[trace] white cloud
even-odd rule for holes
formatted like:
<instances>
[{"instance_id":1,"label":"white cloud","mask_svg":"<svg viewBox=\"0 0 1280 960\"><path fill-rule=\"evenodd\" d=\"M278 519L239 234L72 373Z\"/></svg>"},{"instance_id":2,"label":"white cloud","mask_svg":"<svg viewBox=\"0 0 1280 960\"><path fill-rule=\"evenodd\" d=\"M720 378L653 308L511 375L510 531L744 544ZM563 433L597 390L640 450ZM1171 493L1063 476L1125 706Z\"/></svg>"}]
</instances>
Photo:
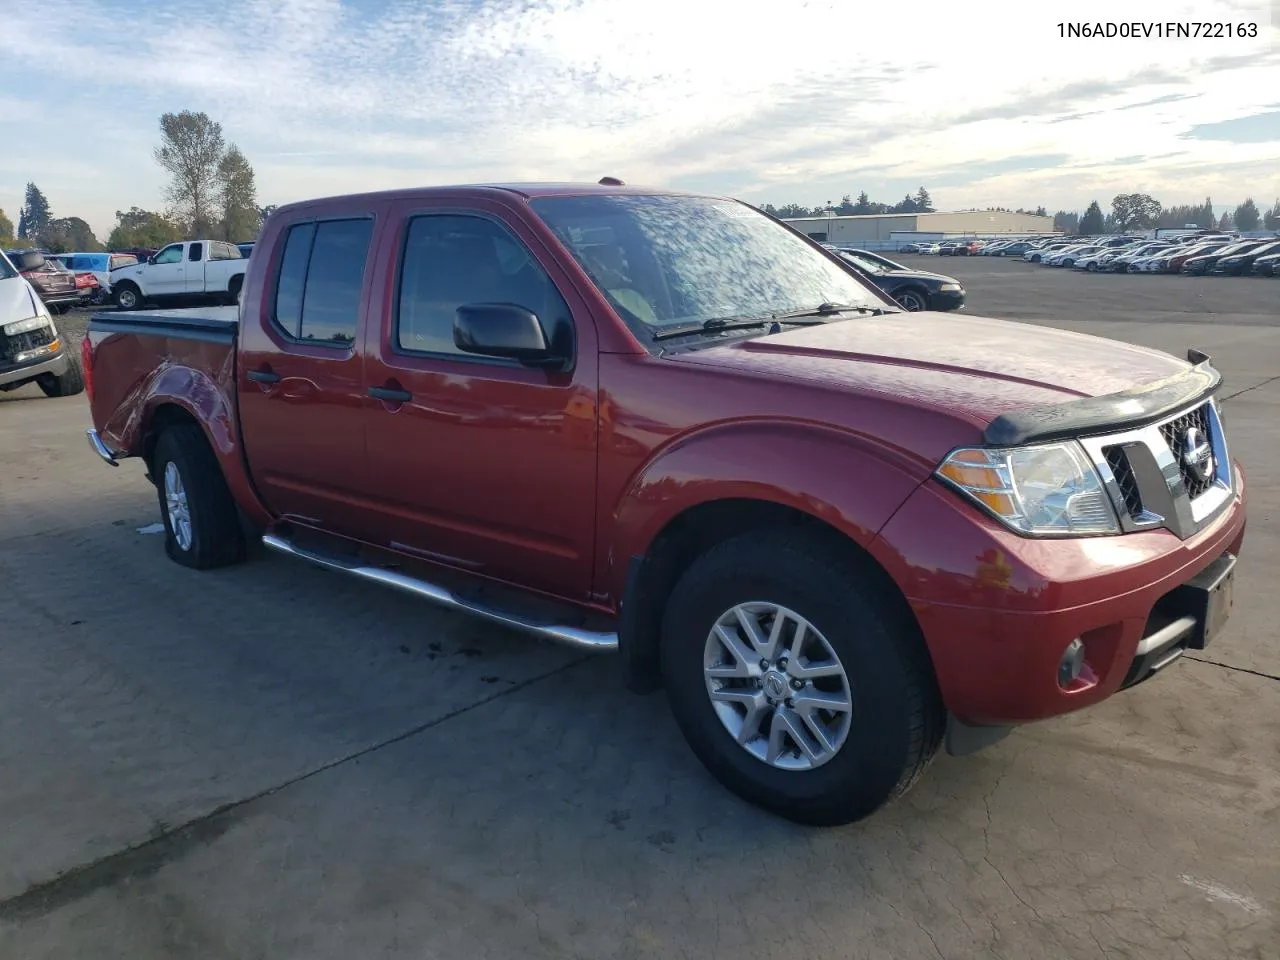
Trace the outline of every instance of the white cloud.
<instances>
[{"instance_id":1,"label":"white cloud","mask_svg":"<svg viewBox=\"0 0 1280 960\"><path fill-rule=\"evenodd\" d=\"M15 205L26 179L38 181L59 213L82 215L104 234L117 208L159 205L163 183L150 157L160 112L187 108L209 112L254 162L263 202L283 202L317 194L413 184L500 179L595 179L606 172L638 182L677 183L684 179L758 200L817 202L830 184L944 183L934 197L948 206L1039 203L1072 207L1143 185L1168 203L1196 199L1219 189L1219 203L1280 193L1280 168L1264 166L1278 145L1193 141L1181 137L1191 126L1260 112L1280 98L1280 31L1272 32L1268 0L1132 1L1123 5L1081 0L1061 11L1023 2L871 4L834 0L780 0L755 7L725 0L534 0L527 2L268 0L126 8L100 0L7 1L0 50L0 206ZM1059 21L1109 22L1122 15L1126 22L1257 22L1259 37L1182 40L1060 39ZM49 62L58 64L58 83L22 84L21 78Z\"/></svg>"}]
</instances>

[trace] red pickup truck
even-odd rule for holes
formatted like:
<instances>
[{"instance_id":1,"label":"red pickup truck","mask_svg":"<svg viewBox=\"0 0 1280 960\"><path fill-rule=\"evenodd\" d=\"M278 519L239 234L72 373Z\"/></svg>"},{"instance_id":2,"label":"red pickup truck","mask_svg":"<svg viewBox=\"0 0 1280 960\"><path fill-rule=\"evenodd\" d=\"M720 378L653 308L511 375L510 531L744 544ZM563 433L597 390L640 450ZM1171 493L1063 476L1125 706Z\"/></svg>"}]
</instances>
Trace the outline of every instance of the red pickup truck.
<instances>
[{"instance_id":1,"label":"red pickup truck","mask_svg":"<svg viewBox=\"0 0 1280 960\"><path fill-rule=\"evenodd\" d=\"M375 193L284 205L270 217L249 264L240 307L95 315L82 351L97 454L109 464L138 457L158 491L169 557L192 568L240 562L251 542L556 641L618 654L627 686L642 693L664 687L683 734L708 770L739 795L801 823L836 824L863 818L909 787L943 743L953 755L981 748L1018 725L1093 705L1211 641L1231 608L1234 565L1245 533L1244 475L1228 454L1213 362L1194 350L1186 358L1046 327L900 309L833 253L757 209L729 199L633 188L608 179L596 185L494 185Z\"/></svg>"}]
</instances>

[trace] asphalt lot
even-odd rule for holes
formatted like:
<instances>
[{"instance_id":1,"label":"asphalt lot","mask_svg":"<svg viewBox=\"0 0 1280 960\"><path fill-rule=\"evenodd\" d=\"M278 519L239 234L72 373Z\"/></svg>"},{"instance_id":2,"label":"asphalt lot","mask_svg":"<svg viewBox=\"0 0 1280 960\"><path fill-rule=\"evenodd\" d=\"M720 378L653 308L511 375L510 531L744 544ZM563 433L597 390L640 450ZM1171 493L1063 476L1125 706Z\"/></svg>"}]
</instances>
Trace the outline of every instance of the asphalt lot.
<instances>
[{"instance_id":1,"label":"asphalt lot","mask_svg":"<svg viewBox=\"0 0 1280 960\"><path fill-rule=\"evenodd\" d=\"M1224 371L1228 437L1248 476L1251 517L1232 622L1211 649L1089 712L1036 725L971 758L941 757L907 798L862 825L806 831L741 804L712 781L682 742L661 696L637 698L618 689L611 663L541 644L275 556L216 573L194 573L167 561L152 527L160 513L139 463L109 469L87 450L85 398L48 400L33 387L0 396L0 916L0 958L96 958L611 957L1280 958L1280 595L1269 572L1280 568L1280 457L1274 441L1280 409L1280 280L1087 275L998 260L902 257L908 263L958 276L970 291L969 313L1029 319L1179 352L1193 346L1211 353Z\"/></svg>"}]
</instances>

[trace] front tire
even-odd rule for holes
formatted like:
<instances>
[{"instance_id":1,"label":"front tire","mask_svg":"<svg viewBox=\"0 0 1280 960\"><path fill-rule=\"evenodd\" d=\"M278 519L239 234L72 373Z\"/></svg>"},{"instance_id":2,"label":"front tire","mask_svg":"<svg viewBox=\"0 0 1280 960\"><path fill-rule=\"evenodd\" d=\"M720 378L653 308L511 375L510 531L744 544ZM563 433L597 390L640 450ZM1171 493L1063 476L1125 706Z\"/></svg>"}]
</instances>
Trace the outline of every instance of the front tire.
<instances>
[{"instance_id":1,"label":"front tire","mask_svg":"<svg viewBox=\"0 0 1280 960\"><path fill-rule=\"evenodd\" d=\"M662 671L673 713L693 752L716 778L737 796L795 822L811 825L839 825L865 818L908 789L934 756L941 741L945 715L925 646L915 622L885 601L878 577L845 554L806 532L780 529L745 533L717 545L693 563L670 595L662 626Z\"/></svg>"},{"instance_id":2,"label":"front tire","mask_svg":"<svg viewBox=\"0 0 1280 960\"><path fill-rule=\"evenodd\" d=\"M895 298L902 307L909 312L916 312L928 310L928 305L926 296L918 290L912 289L900 290Z\"/></svg>"},{"instance_id":3,"label":"front tire","mask_svg":"<svg viewBox=\"0 0 1280 960\"><path fill-rule=\"evenodd\" d=\"M83 392L84 388L83 373L79 358L74 351L68 351L67 355L68 363L67 369L61 375L45 374L37 379L37 384L47 397L53 398L77 395Z\"/></svg>"},{"instance_id":4,"label":"front tire","mask_svg":"<svg viewBox=\"0 0 1280 960\"><path fill-rule=\"evenodd\" d=\"M167 428L157 442L151 465L151 476L155 479L165 531L165 549L169 557L177 563L195 569L211 569L237 563L245 558L245 538L236 507L225 482L221 469L200 427L193 423L182 423Z\"/></svg>"},{"instance_id":5,"label":"front tire","mask_svg":"<svg viewBox=\"0 0 1280 960\"><path fill-rule=\"evenodd\" d=\"M113 294L113 299L117 308L123 311L129 311L139 309L142 304L142 297L137 287L130 283L123 283L117 286Z\"/></svg>"}]
</instances>

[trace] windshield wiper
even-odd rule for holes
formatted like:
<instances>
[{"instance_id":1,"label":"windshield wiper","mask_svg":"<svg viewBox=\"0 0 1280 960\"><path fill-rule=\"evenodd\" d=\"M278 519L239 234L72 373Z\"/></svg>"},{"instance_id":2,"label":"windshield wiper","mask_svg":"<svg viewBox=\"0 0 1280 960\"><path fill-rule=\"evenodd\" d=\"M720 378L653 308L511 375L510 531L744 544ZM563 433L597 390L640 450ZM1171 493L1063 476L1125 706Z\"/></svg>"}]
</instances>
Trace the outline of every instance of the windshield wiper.
<instances>
[{"instance_id":1,"label":"windshield wiper","mask_svg":"<svg viewBox=\"0 0 1280 960\"><path fill-rule=\"evenodd\" d=\"M654 340L660 340L703 333L712 333L724 330L755 328L785 322L800 325L807 325L825 322L820 320L800 320L799 316L808 316L808 312L787 321L783 315L771 315L756 317L725 317L713 318L697 323L680 325L654 331L652 335Z\"/></svg>"},{"instance_id":2,"label":"windshield wiper","mask_svg":"<svg viewBox=\"0 0 1280 960\"><path fill-rule=\"evenodd\" d=\"M683 336L737 329L751 328L785 323L791 325L813 325L828 322L818 317L829 317L843 312L856 311L876 315L888 312L880 308L825 302L816 307L776 313L760 316L737 316L712 318L698 323L685 324L655 331L652 335L655 341Z\"/></svg>"},{"instance_id":3,"label":"windshield wiper","mask_svg":"<svg viewBox=\"0 0 1280 960\"><path fill-rule=\"evenodd\" d=\"M825 302L814 308L808 308L773 314L773 319L780 320L814 316L829 316L850 311L878 315L889 312L880 307Z\"/></svg>"}]
</instances>

